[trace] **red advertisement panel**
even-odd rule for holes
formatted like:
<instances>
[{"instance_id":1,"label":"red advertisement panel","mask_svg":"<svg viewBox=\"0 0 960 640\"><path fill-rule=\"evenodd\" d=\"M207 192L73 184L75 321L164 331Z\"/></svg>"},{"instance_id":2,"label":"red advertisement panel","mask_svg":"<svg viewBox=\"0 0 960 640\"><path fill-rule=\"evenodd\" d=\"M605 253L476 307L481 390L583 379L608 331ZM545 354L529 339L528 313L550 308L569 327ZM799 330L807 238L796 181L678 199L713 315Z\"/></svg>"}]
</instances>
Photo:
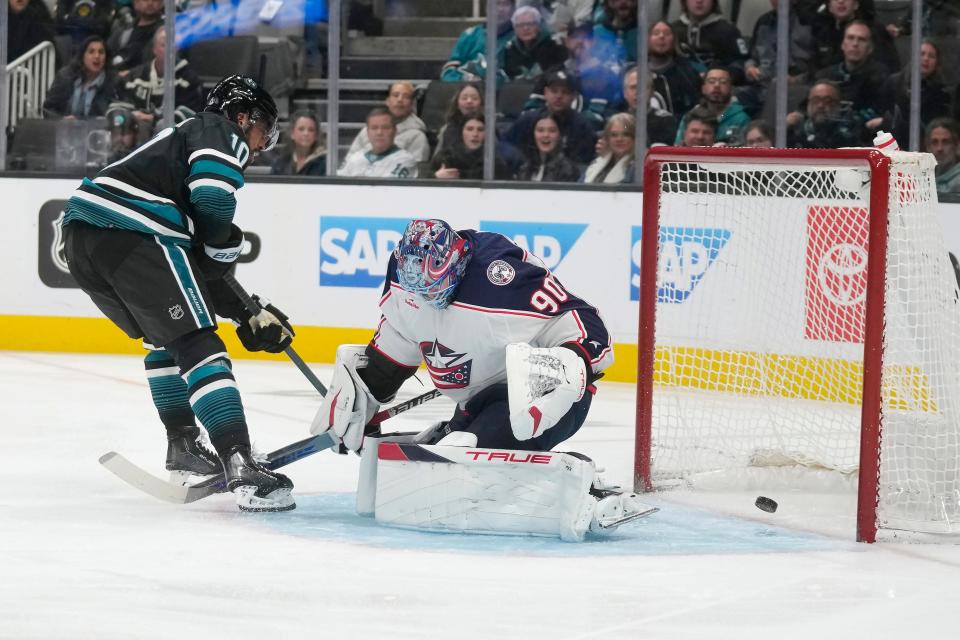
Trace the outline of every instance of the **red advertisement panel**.
<instances>
[{"instance_id":1,"label":"red advertisement panel","mask_svg":"<svg viewBox=\"0 0 960 640\"><path fill-rule=\"evenodd\" d=\"M808 210L805 292L805 335L806 339L854 343L862 343L864 338L868 248L868 209L838 206L811 206Z\"/></svg>"}]
</instances>

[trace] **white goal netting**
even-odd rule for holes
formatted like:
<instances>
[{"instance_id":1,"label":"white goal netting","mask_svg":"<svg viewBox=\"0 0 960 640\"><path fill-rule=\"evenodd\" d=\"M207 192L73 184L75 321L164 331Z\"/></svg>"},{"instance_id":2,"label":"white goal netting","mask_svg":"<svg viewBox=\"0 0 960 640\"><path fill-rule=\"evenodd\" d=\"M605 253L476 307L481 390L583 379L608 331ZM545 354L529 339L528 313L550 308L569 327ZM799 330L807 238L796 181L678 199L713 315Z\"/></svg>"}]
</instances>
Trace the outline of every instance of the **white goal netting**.
<instances>
[{"instance_id":1,"label":"white goal netting","mask_svg":"<svg viewBox=\"0 0 960 640\"><path fill-rule=\"evenodd\" d=\"M868 278L884 277L881 438L870 443L881 461L875 519L879 527L927 532L960 532L960 346L960 315L956 277L938 225L932 158L925 154L896 153L890 175L886 274L869 275L871 171L866 162L853 169L848 161L831 165L829 150L818 163L751 164L750 160L705 158L696 162L664 162L660 165L659 224L651 465L654 484L754 467L802 466L853 475L859 469Z\"/></svg>"}]
</instances>

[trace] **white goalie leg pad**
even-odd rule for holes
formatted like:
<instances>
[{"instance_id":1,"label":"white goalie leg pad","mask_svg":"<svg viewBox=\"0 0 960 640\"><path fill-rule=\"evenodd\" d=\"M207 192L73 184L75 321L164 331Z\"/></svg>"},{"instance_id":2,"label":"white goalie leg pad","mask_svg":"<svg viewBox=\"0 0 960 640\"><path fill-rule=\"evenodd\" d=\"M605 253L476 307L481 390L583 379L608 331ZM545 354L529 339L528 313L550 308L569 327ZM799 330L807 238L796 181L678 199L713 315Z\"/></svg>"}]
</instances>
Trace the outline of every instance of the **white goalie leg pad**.
<instances>
[{"instance_id":1,"label":"white goalie leg pad","mask_svg":"<svg viewBox=\"0 0 960 640\"><path fill-rule=\"evenodd\" d=\"M495 534L559 536L565 540L582 540L592 520L596 499L588 493L596 472L592 461L562 453L504 450L470 447L410 444L379 441L376 446L367 446L364 451L365 461L371 461L376 450L376 460L374 512L377 521L394 526L437 531L453 531Z\"/></svg>"},{"instance_id":2,"label":"white goalie leg pad","mask_svg":"<svg viewBox=\"0 0 960 640\"><path fill-rule=\"evenodd\" d=\"M377 464L378 442L389 442L410 443L415 442L419 434L413 433L398 433L373 436L367 436L367 442L361 453L358 484L356 499L356 507L358 515L370 517L374 516L375 508L377 477Z\"/></svg>"},{"instance_id":3,"label":"white goalie leg pad","mask_svg":"<svg viewBox=\"0 0 960 640\"><path fill-rule=\"evenodd\" d=\"M524 343L514 343L506 347L506 365L511 426L515 437L519 440L528 440L541 434L556 424L569 410L571 406L582 398L586 388L587 376L586 365L582 358L569 349L560 347L548 348L534 348Z\"/></svg>"},{"instance_id":4,"label":"white goalie leg pad","mask_svg":"<svg viewBox=\"0 0 960 640\"><path fill-rule=\"evenodd\" d=\"M315 435L331 430L347 448L357 452L362 447L365 426L377 411L380 406L356 371L365 367L368 361L365 353L365 345L341 345L337 350L337 357L332 380L320 407L311 424L310 432Z\"/></svg>"}]
</instances>

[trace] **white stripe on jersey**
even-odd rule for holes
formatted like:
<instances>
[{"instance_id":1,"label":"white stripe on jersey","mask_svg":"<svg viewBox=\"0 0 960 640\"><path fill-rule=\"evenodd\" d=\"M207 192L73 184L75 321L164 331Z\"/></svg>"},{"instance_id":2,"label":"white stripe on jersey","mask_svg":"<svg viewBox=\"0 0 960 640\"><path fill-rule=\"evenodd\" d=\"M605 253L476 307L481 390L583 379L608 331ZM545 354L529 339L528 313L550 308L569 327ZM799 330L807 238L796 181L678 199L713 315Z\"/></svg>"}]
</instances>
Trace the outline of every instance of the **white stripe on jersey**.
<instances>
[{"instance_id":1,"label":"white stripe on jersey","mask_svg":"<svg viewBox=\"0 0 960 640\"><path fill-rule=\"evenodd\" d=\"M111 201L85 191L77 190L71 195L74 197L108 209L112 209L128 217L145 226L160 235L170 237L181 239L190 240L191 236L174 230L160 224L138 212Z\"/></svg>"},{"instance_id":2,"label":"white stripe on jersey","mask_svg":"<svg viewBox=\"0 0 960 640\"><path fill-rule=\"evenodd\" d=\"M190 182L188 186L191 192L196 188L202 186L210 186L218 188L230 193L235 193L236 189L234 186L224 181L211 178L201 178Z\"/></svg>"},{"instance_id":3,"label":"white stripe on jersey","mask_svg":"<svg viewBox=\"0 0 960 640\"><path fill-rule=\"evenodd\" d=\"M188 163L191 164L200 156L208 155L213 156L227 163L232 165L242 172L243 167L237 158L217 150L210 148L206 148L193 152L188 159Z\"/></svg>"},{"instance_id":4,"label":"white stripe on jersey","mask_svg":"<svg viewBox=\"0 0 960 640\"><path fill-rule=\"evenodd\" d=\"M145 200L177 206L172 200L142 190L116 179L103 176L97 176L92 181L96 184L109 186L121 191L133 197Z\"/></svg>"}]
</instances>

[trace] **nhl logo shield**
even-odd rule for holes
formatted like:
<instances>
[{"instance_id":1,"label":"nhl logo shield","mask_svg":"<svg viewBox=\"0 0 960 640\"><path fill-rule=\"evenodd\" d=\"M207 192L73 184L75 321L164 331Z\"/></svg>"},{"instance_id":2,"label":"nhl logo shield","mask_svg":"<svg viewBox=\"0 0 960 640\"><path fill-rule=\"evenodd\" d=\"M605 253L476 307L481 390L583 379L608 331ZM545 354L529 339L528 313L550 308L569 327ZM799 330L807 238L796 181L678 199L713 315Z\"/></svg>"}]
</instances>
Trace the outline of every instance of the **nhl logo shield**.
<instances>
[{"instance_id":1,"label":"nhl logo shield","mask_svg":"<svg viewBox=\"0 0 960 640\"><path fill-rule=\"evenodd\" d=\"M168 309L170 316L173 320L178 320L184 317L184 311L181 305L178 304Z\"/></svg>"},{"instance_id":2,"label":"nhl logo shield","mask_svg":"<svg viewBox=\"0 0 960 640\"><path fill-rule=\"evenodd\" d=\"M516 274L515 269L509 264L502 260L495 260L489 264L486 272L489 280L492 284L499 286L504 286L510 283L514 278Z\"/></svg>"}]
</instances>

